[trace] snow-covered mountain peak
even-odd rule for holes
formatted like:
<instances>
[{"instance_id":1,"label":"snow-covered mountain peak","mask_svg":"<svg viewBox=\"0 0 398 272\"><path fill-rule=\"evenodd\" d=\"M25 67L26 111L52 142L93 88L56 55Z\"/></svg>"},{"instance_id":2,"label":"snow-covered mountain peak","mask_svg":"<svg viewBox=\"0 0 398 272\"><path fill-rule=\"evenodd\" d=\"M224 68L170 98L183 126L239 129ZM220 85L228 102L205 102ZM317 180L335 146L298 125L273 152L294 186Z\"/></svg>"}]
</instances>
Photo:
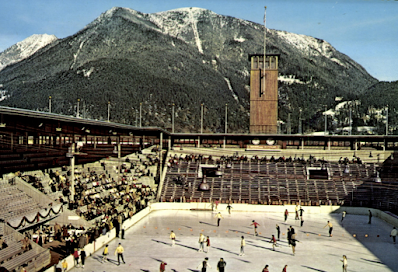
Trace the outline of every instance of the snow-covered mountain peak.
<instances>
[{"instance_id":1,"label":"snow-covered mountain peak","mask_svg":"<svg viewBox=\"0 0 398 272\"><path fill-rule=\"evenodd\" d=\"M18 62L34 54L35 52L58 39L55 35L41 34L35 34L17 43L0 53L0 71L6 66L10 64Z\"/></svg>"},{"instance_id":2,"label":"snow-covered mountain peak","mask_svg":"<svg viewBox=\"0 0 398 272\"><path fill-rule=\"evenodd\" d=\"M144 14L138 11L129 8L119 7L114 7L104 12L93 21L89 24L84 27L83 30L88 29L109 21L113 18L117 16L121 16L125 15L130 16L144 15Z\"/></svg>"},{"instance_id":3,"label":"snow-covered mountain peak","mask_svg":"<svg viewBox=\"0 0 398 272\"><path fill-rule=\"evenodd\" d=\"M209 12L215 14L215 13L209 10L203 8L195 7L185 7L183 8L179 8L167 11L165 11L157 13L157 14L168 13L186 13L201 14Z\"/></svg>"},{"instance_id":4,"label":"snow-covered mountain peak","mask_svg":"<svg viewBox=\"0 0 398 272\"><path fill-rule=\"evenodd\" d=\"M101 14L99 18L108 18L112 17L119 12L123 12L123 11L134 14L138 14L139 12L135 10L129 8L119 7L114 7Z\"/></svg>"},{"instance_id":5,"label":"snow-covered mountain peak","mask_svg":"<svg viewBox=\"0 0 398 272\"><path fill-rule=\"evenodd\" d=\"M202 41L199 33L198 26L198 22L204 17L214 16L218 16L217 14L209 10L201 8L193 7L187 8L180 8L172 10L149 14L148 15L149 20L157 26L164 33L174 37L178 37L186 42L190 43L192 42L188 40L180 33L192 33L194 38L194 43L198 49L199 53L203 53Z\"/></svg>"},{"instance_id":6,"label":"snow-covered mountain peak","mask_svg":"<svg viewBox=\"0 0 398 272\"><path fill-rule=\"evenodd\" d=\"M25 58L30 56L31 55L39 49L51 43L56 40L58 38L54 35L42 34L33 34L33 35L20 42L19 41L16 45L21 51L21 57Z\"/></svg>"}]
</instances>

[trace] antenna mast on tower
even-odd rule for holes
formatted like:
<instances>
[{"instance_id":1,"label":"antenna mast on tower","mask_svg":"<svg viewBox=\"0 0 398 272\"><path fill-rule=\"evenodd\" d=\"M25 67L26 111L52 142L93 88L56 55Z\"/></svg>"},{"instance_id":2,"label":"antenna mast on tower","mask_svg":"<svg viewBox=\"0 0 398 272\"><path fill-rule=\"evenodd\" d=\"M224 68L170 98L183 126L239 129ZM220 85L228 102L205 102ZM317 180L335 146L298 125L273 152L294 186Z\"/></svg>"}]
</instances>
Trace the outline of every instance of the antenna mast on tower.
<instances>
[{"instance_id":1,"label":"antenna mast on tower","mask_svg":"<svg viewBox=\"0 0 398 272\"><path fill-rule=\"evenodd\" d=\"M262 85L260 81L260 83L263 87L261 88L260 86L260 95L261 97L264 93L265 95L266 87L266 76L265 72L266 66L266 6L263 7L265 8L264 15L264 46L263 67L263 71L260 76L263 80L264 83Z\"/></svg>"},{"instance_id":2,"label":"antenna mast on tower","mask_svg":"<svg viewBox=\"0 0 398 272\"><path fill-rule=\"evenodd\" d=\"M265 8L264 17L264 53L263 66L264 72L266 68L265 62L266 64L266 7L267 9L266 5L264 8Z\"/></svg>"}]
</instances>

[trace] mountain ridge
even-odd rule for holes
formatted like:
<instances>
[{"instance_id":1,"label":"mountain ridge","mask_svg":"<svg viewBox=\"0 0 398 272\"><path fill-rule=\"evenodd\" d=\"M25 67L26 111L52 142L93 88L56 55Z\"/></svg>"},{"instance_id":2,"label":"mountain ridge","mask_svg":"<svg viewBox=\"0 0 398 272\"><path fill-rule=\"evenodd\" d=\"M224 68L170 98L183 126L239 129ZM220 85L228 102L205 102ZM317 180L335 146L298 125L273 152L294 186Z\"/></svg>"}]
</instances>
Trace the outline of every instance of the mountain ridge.
<instances>
[{"instance_id":1,"label":"mountain ridge","mask_svg":"<svg viewBox=\"0 0 398 272\"><path fill-rule=\"evenodd\" d=\"M6 49L2 52L0 52L0 70L1 70L8 65L18 62L32 55L40 49L57 40L57 38L55 35L41 34L34 34L29 37L17 43Z\"/></svg>"},{"instance_id":2,"label":"mountain ridge","mask_svg":"<svg viewBox=\"0 0 398 272\"><path fill-rule=\"evenodd\" d=\"M39 95L43 97L51 95L55 100L57 96L62 100L54 109L68 115L73 114L76 99L80 98L87 103L85 116L96 119L104 118L107 100L112 101L114 109L119 108L113 115L113 121L134 123L140 102L148 106L144 111L145 124L170 128L170 105L176 103L176 125L180 131L198 130L201 103L206 105L205 129L215 132L223 130L223 110L226 103L230 109L229 123L232 131L244 132L248 130L250 65L246 58L249 54L263 51L263 26L256 23L218 14L208 10L197 8L185 8L149 14L125 8L115 7L105 12L75 34L59 40L17 64L12 65L0 72L0 84L4 84L2 91L7 97L0 104L46 110L47 103L35 97ZM278 30L267 29L267 52L281 54L279 73L279 117L285 123L291 114L293 127L297 127L298 109L303 108L303 114L314 129L319 125L310 118L318 118L319 112L324 110L324 104L331 108L335 103L335 96L350 98L363 92L378 81L367 73L365 69L347 56L339 52L324 40ZM33 96L29 103L20 101L21 95ZM41 90L32 95L29 90Z\"/></svg>"}]
</instances>

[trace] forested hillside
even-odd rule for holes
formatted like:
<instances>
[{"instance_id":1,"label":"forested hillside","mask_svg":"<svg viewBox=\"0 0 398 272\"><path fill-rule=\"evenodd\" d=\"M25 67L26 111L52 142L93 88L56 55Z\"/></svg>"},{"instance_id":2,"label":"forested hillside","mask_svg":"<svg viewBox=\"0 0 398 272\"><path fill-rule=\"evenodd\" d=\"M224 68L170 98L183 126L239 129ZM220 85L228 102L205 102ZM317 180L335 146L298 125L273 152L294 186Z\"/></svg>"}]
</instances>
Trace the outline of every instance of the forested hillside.
<instances>
[{"instance_id":1,"label":"forested hillside","mask_svg":"<svg viewBox=\"0 0 398 272\"><path fill-rule=\"evenodd\" d=\"M216 14L208 10L193 8L179 9L160 13L148 14L124 8L113 8L103 14L76 34L53 42L26 59L11 65L0 71L1 105L48 111L48 97L52 96L52 112L76 116L77 99L80 99L79 115L85 118L106 119L108 100L111 104L111 121L132 124L136 123L141 102L143 125L171 129L171 105L175 103L175 115L176 131L199 131L201 103L205 105L204 126L206 131L224 132L224 107L228 103L228 123L230 132L248 132L250 64L247 55L263 52L263 26L252 22ZM286 124L290 118L292 134L297 132L299 109L302 109L302 117L306 131L323 129L323 111L337 106L336 97L350 100L360 96L379 81L372 77L356 62L336 50L324 40L283 31L267 29L267 52L280 54L279 71L279 119ZM288 130L285 124L281 131Z\"/></svg>"}]
</instances>

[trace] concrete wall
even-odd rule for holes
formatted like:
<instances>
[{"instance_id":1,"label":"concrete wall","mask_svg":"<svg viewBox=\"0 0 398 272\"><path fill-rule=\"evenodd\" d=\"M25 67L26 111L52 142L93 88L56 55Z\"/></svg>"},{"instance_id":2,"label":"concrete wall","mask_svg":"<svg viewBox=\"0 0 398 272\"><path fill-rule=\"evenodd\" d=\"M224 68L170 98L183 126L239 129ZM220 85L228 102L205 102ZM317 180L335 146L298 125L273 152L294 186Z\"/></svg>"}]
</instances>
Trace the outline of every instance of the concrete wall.
<instances>
[{"instance_id":1,"label":"concrete wall","mask_svg":"<svg viewBox=\"0 0 398 272\"><path fill-rule=\"evenodd\" d=\"M382 211L377 210L375 210L379 212L378 217L388 223L398 228L398 216L394 215L392 216ZM373 214L373 211L372 212Z\"/></svg>"},{"instance_id":2,"label":"concrete wall","mask_svg":"<svg viewBox=\"0 0 398 272\"><path fill-rule=\"evenodd\" d=\"M345 210L348 214L363 215L369 215L368 211L370 210L373 216L377 217L398 228L398 216L392 215L377 209L363 207L329 206L302 206L306 214L318 214L341 213ZM295 205L261 205L239 204L231 204L232 207L231 212L256 212L279 213L282 215L287 208L290 215L294 215L295 211ZM162 210L211 210L211 203L196 203L192 202L188 203L162 202L164 203L153 203L151 206L151 211ZM227 213L227 204L219 204L217 211L223 213Z\"/></svg>"},{"instance_id":3,"label":"concrete wall","mask_svg":"<svg viewBox=\"0 0 398 272\"><path fill-rule=\"evenodd\" d=\"M279 213L283 214L286 208L290 213L295 213L295 205L261 205L241 204L237 204L233 203L232 206L231 212L260 212ZM155 203L151 204L151 211L158 210L211 210L211 203L206 203L192 202L188 203L168 202L164 202L160 203ZM341 206L302 206L306 213L318 214L321 213L330 213L338 210ZM224 213L227 212L226 208L228 204L219 204L217 211Z\"/></svg>"}]
</instances>

